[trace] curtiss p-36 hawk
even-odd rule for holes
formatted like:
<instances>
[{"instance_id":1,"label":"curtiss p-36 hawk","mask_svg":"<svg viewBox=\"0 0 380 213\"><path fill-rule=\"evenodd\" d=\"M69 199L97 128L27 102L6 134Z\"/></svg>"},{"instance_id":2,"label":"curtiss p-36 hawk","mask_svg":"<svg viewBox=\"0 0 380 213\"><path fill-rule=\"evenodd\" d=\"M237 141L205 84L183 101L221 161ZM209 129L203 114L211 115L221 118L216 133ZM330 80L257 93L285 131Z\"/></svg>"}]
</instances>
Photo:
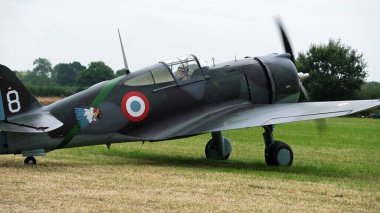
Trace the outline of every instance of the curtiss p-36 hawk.
<instances>
[{"instance_id":1,"label":"curtiss p-36 hawk","mask_svg":"<svg viewBox=\"0 0 380 213\"><path fill-rule=\"evenodd\" d=\"M208 159L225 160L229 158L232 148L230 140L224 137L222 131L259 126L264 128L265 160L268 165L290 166L293 161L293 152L290 146L274 138L273 133L274 125L283 123L332 117L343 116L380 105L380 100L339 101L331 102L298 102L300 95L304 90L301 81L308 75L298 72L294 63L294 57L287 37L280 22L278 23L286 53L282 54L274 54L258 57L251 57L208 66L203 66L194 54L161 62L133 72L129 72L122 44L121 45L127 74L115 79L99 83L85 90L47 106L42 106L16 77L15 73L5 66L0 65L0 154L21 154L25 157L24 164L36 164L36 157L57 149L124 142L145 141L161 141L188 137L211 132L211 139L206 143L205 154Z\"/></svg>"}]
</instances>

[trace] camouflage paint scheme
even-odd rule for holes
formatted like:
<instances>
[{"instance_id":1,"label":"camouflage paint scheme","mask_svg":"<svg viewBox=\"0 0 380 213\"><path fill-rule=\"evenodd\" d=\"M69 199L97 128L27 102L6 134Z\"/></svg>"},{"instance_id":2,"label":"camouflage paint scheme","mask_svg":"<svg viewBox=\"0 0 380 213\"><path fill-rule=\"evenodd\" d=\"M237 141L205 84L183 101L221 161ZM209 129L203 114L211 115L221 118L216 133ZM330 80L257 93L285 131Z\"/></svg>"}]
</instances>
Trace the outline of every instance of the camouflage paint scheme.
<instances>
[{"instance_id":1,"label":"camouflage paint scheme","mask_svg":"<svg viewBox=\"0 0 380 213\"><path fill-rule=\"evenodd\" d=\"M113 80L116 84L98 106L104 117L94 124L78 131L72 139L63 146L62 141L77 124L74 112L75 107L89 107L100 92L109 82L102 82L93 86L86 90L45 107L39 107L35 113L49 113L63 123L61 127L46 133L5 133L8 143L8 153L20 153L25 150L42 149L49 151L59 148L132 141L156 141L189 136L204 133L202 132L192 132L182 135L169 130L151 135L144 134L146 127L161 126L162 120L172 120L176 125L185 122L180 118L199 116L197 112L202 109L202 116L208 112L203 110L210 107L209 113L231 102L235 104L265 104L288 101L297 102L299 94L298 79L295 67L285 55L273 55L265 58L278 58L288 73L289 81L285 79L291 87L282 91L279 89L275 96L279 97L271 101L270 81L267 77L267 73L260 64L258 59L250 58L226 63L210 67L201 67L204 79L193 82L189 81L181 84L175 81L155 84L142 86L125 86L127 81L155 69L167 69L164 63L159 63ZM149 102L150 108L148 116L140 122L129 121L123 114L121 106L121 101L124 95L132 91L137 91L145 95ZM28 107L22 107L21 113L27 111ZM12 117L12 113L7 111L7 115ZM190 128L184 124L183 129ZM32 96L24 96L29 98Z\"/></svg>"}]
</instances>

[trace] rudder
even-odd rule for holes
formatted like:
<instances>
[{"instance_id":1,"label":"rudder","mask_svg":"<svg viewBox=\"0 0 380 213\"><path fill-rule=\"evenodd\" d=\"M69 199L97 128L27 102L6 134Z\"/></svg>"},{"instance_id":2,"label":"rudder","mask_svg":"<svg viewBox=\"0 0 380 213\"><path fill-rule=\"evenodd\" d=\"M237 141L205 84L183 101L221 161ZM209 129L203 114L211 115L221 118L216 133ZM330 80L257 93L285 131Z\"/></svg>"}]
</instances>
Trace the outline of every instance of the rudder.
<instances>
[{"instance_id":1,"label":"rudder","mask_svg":"<svg viewBox=\"0 0 380 213\"><path fill-rule=\"evenodd\" d=\"M1 90L0 91L0 122L4 121L6 119L5 115L5 111L4 110L2 97ZM1 138L0 140L1 142Z\"/></svg>"}]
</instances>

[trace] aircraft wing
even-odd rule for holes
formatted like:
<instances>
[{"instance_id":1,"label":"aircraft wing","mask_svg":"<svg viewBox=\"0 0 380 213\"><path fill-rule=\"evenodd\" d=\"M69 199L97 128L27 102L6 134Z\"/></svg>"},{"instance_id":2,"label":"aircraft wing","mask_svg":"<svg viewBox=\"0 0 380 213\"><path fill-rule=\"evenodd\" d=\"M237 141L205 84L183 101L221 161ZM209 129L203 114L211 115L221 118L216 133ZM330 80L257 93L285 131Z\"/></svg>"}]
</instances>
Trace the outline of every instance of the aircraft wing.
<instances>
[{"instance_id":1,"label":"aircraft wing","mask_svg":"<svg viewBox=\"0 0 380 213\"><path fill-rule=\"evenodd\" d=\"M358 112L367 109L375 107L380 105L380 100L360 100L356 101L344 101L322 102L309 102L297 103L279 104L257 105L251 105L251 106L238 109L230 113L222 115L214 119L207 121L191 130L191 132L206 132L219 131L257 126L261 126L284 123L308 120L342 116Z\"/></svg>"},{"instance_id":2,"label":"aircraft wing","mask_svg":"<svg viewBox=\"0 0 380 213\"><path fill-rule=\"evenodd\" d=\"M144 128L137 128L129 133L134 136L148 140L160 140L174 138L211 132L228 130L284 123L333 117L342 116L350 114L378 106L380 105L380 100L360 100L357 101L312 102L279 104L252 105L250 102L242 101L235 101L222 104L218 104L210 106L206 106L201 109L195 109L186 113L180 113L163 119L158 122L154 122L145 126Z\"/></svg>"},{"instance_id":3,"label":"aircraft wing","mask_svg":"<svg viewBox=\"0 0 380 213\"><path fill-rule=\"evenodd\" d=\"M0 123L0 131L9 132L34 133L39 133L48 132L58 128L62 126L64 124L63 123L50 114L44 113L38 113L36 114L25 114L14 117L9 118L7 121Z\"/></svg>"}]
</instances>

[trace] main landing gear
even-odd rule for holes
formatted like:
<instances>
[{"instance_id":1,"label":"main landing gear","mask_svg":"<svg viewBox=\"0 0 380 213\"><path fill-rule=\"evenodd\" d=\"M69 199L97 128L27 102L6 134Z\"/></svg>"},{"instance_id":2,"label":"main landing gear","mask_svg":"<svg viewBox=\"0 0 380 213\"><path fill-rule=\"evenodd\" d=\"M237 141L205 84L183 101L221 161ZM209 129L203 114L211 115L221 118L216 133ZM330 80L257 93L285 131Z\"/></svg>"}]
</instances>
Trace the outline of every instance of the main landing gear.
<instances>
[{"instance_id":1,"label":"main landing gear","mask_svg":"<svg viewBox=\"0 0 380 213\"><path fill-rule=\"evenodd\" d=\"M290 146L282 141L274 140L273 133L274 125L270 125L266 126L263 126L264 130L263 136L265 144L265 160L267 165L276 166L290 166L293 161L293 152ZM227 160L229 157L232 150L232 146L228 138L223 137L222 132L212 132L212 139L209 140L205 148L205 152L207 159L218 160Z\"/></svg>"},{"instance_id":2,"label":"main landing gear","mask_svg":"<svg viewBox=\"0 0 380 213\"><path fill-rule=\"evenodd\" d=\"M267 126L263 126L264 130L263 136L265 144L265 160L267 165L282 166L289 166L292 164L293 160L293 152L289 145L281 141L275 140L274 141L273 134L274 125L269 125Z\"/></svg>"},{"instance_id":3,"label":"main landing gear","mask_svg":"<svg viewBox=\"0 0 380 213\"><path fill-rule=\"evenodd\" d=\"M205 152L207 159L216 160L227 160L229 157L232 150L232 146L229 140L223 136L221 131L217 132L212 132L212 139L210 139L206 145L205 150Z\"/></svg>"},{"instance_id":4,"label":"main landing gear","mask_svg":"<svg viewBox=\"0 0 380 213\"><path fill-rule=\"evenodd\" d=\"M36 165L37 161L36 161L35 157L31 156L29 156L25 158L24 163L26 165Z\"/></svg>"}]
</instances>

